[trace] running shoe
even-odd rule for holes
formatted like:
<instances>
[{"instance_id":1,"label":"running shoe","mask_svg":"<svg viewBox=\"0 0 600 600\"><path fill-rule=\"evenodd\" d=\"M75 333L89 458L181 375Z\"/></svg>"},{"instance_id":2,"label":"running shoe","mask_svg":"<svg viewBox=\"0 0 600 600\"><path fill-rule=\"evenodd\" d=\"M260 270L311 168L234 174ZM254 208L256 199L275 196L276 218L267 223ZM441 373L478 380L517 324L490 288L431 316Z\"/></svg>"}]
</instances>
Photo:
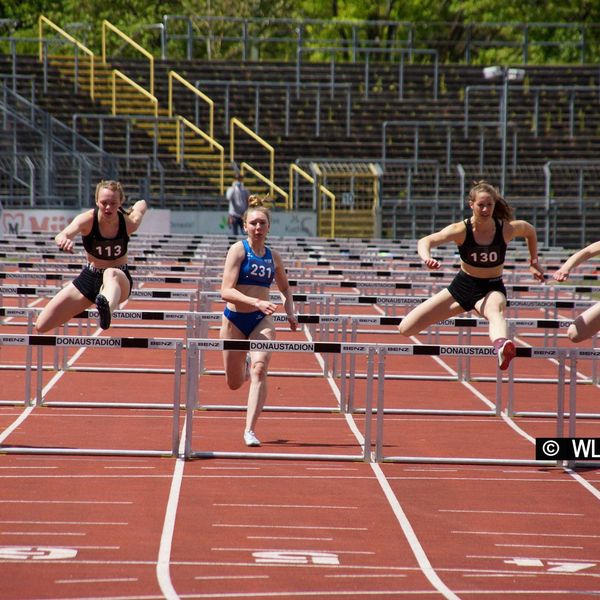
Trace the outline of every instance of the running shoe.
<instances>
[{"instance_id":1,"label":"running shoe","mask_svg":"<svg viewBox=\"0 0 600 600\"><path fill-rule=\"evenodd\" d=\"M255 435L255 433L251 430L244 432L244 441L247 446L252 447L256 447L260 446L260 442Z\"/></svg>"},{"instance_id":2,"label":"running shoe","mask_svg":"<svg viewBox=\"0 0 600 600\"><path fill-rule=\"evenodd\" d=\"M500 370L504 370L508 369L510 363L516 354L516 349L515 345L511 340L505 339L499 346L497 350L498 363Z\"/></svg>"},{"instance_id":3,"label":"running shoe","mask_svg":"<svg viewBox=\"0 0 600 600\"><path fill-rule=\"evenodd\" d=\"M99 315L99 322L100 328L105 330L109 328L111 323L111 314L109 302L105 296L99 293L96 297L95 302Z\"/></svg>"}]
</instances>

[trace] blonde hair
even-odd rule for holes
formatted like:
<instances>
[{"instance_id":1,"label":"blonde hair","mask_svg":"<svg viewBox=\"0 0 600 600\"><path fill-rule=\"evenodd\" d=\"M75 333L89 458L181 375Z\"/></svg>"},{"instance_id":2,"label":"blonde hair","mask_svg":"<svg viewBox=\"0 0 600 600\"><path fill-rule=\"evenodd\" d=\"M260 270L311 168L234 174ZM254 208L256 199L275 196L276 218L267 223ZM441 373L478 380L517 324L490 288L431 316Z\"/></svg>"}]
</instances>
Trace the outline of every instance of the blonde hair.
<instances>
[{"instance_id":1,"label":"blonde hair","mask_svg":"<svg viewBox=\"0 0 600 600\"><path fill-rule=\"evenodd\" d=\"M260 196L255 194L249 196L248 201L248 207L243 216L243 222L246 223L248 213L251 211L263 213L266 217L270 226L270 212L269 208L265 204L268 202L272 202L268 195Z\"/></svg>"},{"instance_id":2,"label":"blonde hair","mask_svg":"<svg viewBox=\"0 0 600 600\"><path fill-rule=\"evenodd\" d=\"M513 219L513 210L507 202L501 195L497 188L483 180L481 180L474 183L469 193L467 200L470 203L474 203L479 193L487 193L491 196L495 203L494 207L493 216L503 221L509 221Z\"/></svg>"},{"instance_id":3,"label":"blonde hair","mask_svg":"<svg viewBox=\"0 0 600 600\"><path fill-rule=\"evenodd\" d=\"M123 206L125 199L125 194L122 186L120 182L115 180L102 180L97 184L95 194L95 201L98 201L99 194L102 189L107 189L118 192L121 205L118 210L125 214L131 214L131 209L126 210Z\"/></svg>"}]
</instances>

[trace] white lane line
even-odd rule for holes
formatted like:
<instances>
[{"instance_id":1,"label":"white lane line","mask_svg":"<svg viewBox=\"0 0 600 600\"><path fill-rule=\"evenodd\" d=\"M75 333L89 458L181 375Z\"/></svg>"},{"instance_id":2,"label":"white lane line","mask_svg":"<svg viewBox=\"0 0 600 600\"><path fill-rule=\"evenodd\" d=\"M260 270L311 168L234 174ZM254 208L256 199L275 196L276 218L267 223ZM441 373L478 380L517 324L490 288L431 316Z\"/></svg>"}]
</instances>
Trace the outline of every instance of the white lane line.
<instances>
[{"instance_id":1,"label":"white lane line","mask_svg":"<svg viewBox=\"0 0 600 600\"><path fill-rule=\"evenodd\" d=\"M257 508L281 508L285 509L292 508L304 508L312 510L315 509L332 509L355 510L359 508L355 506L316 505L284 504L241 503L213 503L213 506L218 507L234 507Z\"/></svg>"},{"instance_id":2,"label":"white lane line","mask_svg":"<svg viewBox=\"0 0 600 600\"><path fill-rule=\"evenodd\" d=\"M65 521L33 520L0 520L0 524L18 524L41 525L74 525L81 526L79 525L91 526L95 525L100 526L120 526L129 525L129 522L98 522L76 521Z\"/></svg>"},{"instance_id":3,"label":"white lane line","mask_svg":"<svg viewBox=\"0 0 600 600\"><path fill-rule=\"evenodd\" d=\"M366 531L369 529L365 527L350 527L328 526L307 526L297 525L299 526L291 525L268 525L246 524L235 524L213 523L211 527L240 528L273 529L313 530L352 531Z\"/></svg>"},{"instance_id":4,"label":"white lane line","mask_svg":"<svg viewBox=\"0 0 600 600\"><path fill-rule=\"evenodd\" d=\"M325 578L361 578L361 579L366 578L406 578L408 575L400 573L382 574L381 573L375 574L364 574L344 574L324 575Z\"/></svg>"},{"instance_id":5,"label":"white lane line","mask_svg":"<svg viewBox=\"0 0 600 600\"><path fill-rule=\"evenodd\" d=\"M332 537L304 537L300 536L296 537L290 536L253 536L249 535L245 537L249 540L269 540L302 541L332 541L335 539Z\"/></svg>"},{"instance_id":6,"label":"white lane line","mask_svg":"<svg viewBox=\"0 0 600 600\"><path fill-rule=\"evenodd\" d=\"M147 474L141 475L135 474L114 474L92 475L68 475L70 474L58 475L38 474L36 475L0 475L0 479L6 480L9 479L70 479L74 480L79 479L146 479L150 480L155 479L162 479L169 478L169 475L163 474Z\"/></svg>"},{"instance_id":7,"label":"white lane line","mask_svg":"<svg viewBox=\"0 0 600 600\"><path fill-rule=\"evenodd\" d=\"M448 600L459 600L459 598L441 579L431 564L428 558L409 521L382 470L379 464L375 463L369 463L383 491L386 496L401 527L421 570L432 586Z\"/></svg>"},{"instance_id":8,"label":"white lane line","mask_svg":"<svg viewBox=\"0 0 600 600\"><path fill-rule=\"evenodd\" d=\"M210 548L211 551L224 552L254 552L258 551L277 552L288 552L290 549L280 548L265 548L261 546L252 548L232 547L214 547ZM329 549L326 551L338 554L363 555L373 555L377 552L371 551L338 550ZM311 553L314 552L322 552L322 549L303 549L303 552Z\"/></svg>"},{"instance_id":9,"label":"white lane line","mask_svg":"<svg viewBox=\"0 0 600 600\"><path fill-rule=\"evenodd\" d=\"M231 471L229 470L238 471L255 471L262 470L262 467L243 467L239 466L241 467L202 467L201 470L216 470Z\"/></svg>"},{"instance_id":10,"label":"white lane line","mask_svg":"<svg viewBox=\"0 0 600 600\"><path fill-rule=\"evenodd\" d=\"M152 466L104 466L103 468L106 470L132 470L130 469L139 470L156 470L156 467Z\"/></svg>"},{"instance_id":11,"label":"white lane line","mask_svg":"<svg viewBox=\"0 0 600 600\"><path fill-rule=\"evenodd\" d=\"M583 550L584 546L577 546L555 545L546 545L524 544L508 544L496 543L495 546L500 547L532 548L557 549L572 549Z\"/></svg>"},{"instance_id":12,"label":"white lane line","mask_svg":"<svg viewBox=\"0 0 600 600\"><path fill-rule=\"evenodd\" d=\"M593 539L600 538L600 535L596 534L586 534L564 533L543 533L521 532L493 531L470 531L454 530L450 532L454 534L485 535L501 535L505 536L510 535L536 537L552 537L583 538L589 538Z\"/></svg>"},{"instance_id":13,"label":"white lane line","mask_svg":"<svg viewBox=\"0 0 600 600\"><path fill-rule=\"evenodd\" d=\"M470 578L517 578L515 577L524 578L534 578L538 576L535 574L517 574L509 572L510 573L483 573L475 574L463 573L461 577ZM524 592L520 592L517 590L512 590L508 593L513 594L526 593ZM552 592L544 591L543 594L545 595ZM477 591L480 593L486 593L479 590Z\"/></svg>"},{"instance_id":14,"label":"white lane line","mask_svg":"<svg viewBox=\"0 0 600 600\"><path fill-rule=\"evenodd\" d=\"M172 582L170 571L171 559L171 554L177 514L177 509L180 496L184 473L185 460L181 458L176 458L165 514L159 547L158 557L156 564L156 571L157 581L165 600L179 600L179 596ZM185 433L181 437L178 451L180 456L184 455L186 441L185 436L187 418L185 416L181 431Z\"/></svg>"},{"instance_id":15,"label":"white lane line","mask_svg":"<svg viewBox=\"0 0 600 600\"><path fill-rule=\"evenodd\" d=\"M567 513L557 512L535 511L514 511L492 510L449 509L438 509L438 512L456 513L499 514L524 515L556 516L571 516L582 517L586 515L582 513Z\"/></svg>"},{"instance_id":16,"label":"white lane line","mask_svg":"<svg viewBox=\"0 0 600 600\"><path fill-rule=\"evenodd\" d=\"M448 600L459 600L458 596L444 583L433 568L407 517L383 472L379 464L370 462L369 464L374 473L399 524L422 572L435 590L440 593ZM345 413L345 418L350 429L364 451L365 440L354 419L353 415ZM327 378L339 404L341 405L340 391L335 380L330 375ZM318 360L322 363L322 357L317 355Z\"/></svg>"},{"instance_id":17,"label":"white lane line","mask_svg":"<svg viewBox=\"0 0 600 600\"><path fill-rule=\"evenodd\" d=\"M87 584L110 583L135 582L139 581L139 578L103 578L91 579L55 580L55 584Z\"/></svg>"},{"instance_id":18,"label":"white lane line","mask_svg":"<svg viewBox=\"0 0 600 600\"><path fill-rule=\"evenodd\" d=\"M0 470L18 470L20 471L29 469L34 470L56 470L59 468L56 466L8 466L4 467L0 467Z\"/></svg>"},{"instance_id":19,"label":"white lane line","mask_svg":"<svg viewBox=\"0 0 600 600\"><path fill-rule=\"evenodd\" d=\"M600 562L600 559L590 558L577 558L555 557L547 557L545 556L543 560L546 561L568 562L579 563L596 563ZM495 555L474 555L464 555L468 558L481 559L510 560L515 558L514 555L501 555L503 554Z\"/></svg>"},{"instance_id":20,"label":"white lane line","mask_svg":"<svg viewBox=\"0 0 600 600\"><path fill-rule=\"evenodd\" d=\"M64 532L48 532L36 531L32 532L26 531L0 531L0 535L7 536L71 536L78 536L82 537L87 535L86 533Z\"/></svg>"},{"instance_id":21,"label":"white lane line","mask_svg":"<svg viewBox=\"0 0 600 600\"><path fill-rule=\"evenodd\" d=\"M197 580L239 580L267 579L271 578L267 575L242 575L224 576L221 575L217 576L195 576L194 579Z\"/></svg>"},{"instance_id":22,"label":"white lane line","mask_svg":"<svg viewBox=\"0 0 600 600\"><path fill-rule=\"evenodd\" d=\"M333 471L337 472L342 471L351 471L355 472L359 469L354 468L342 467L307 467L306 470L309 471Z\"/></svg>"},{"instance_id":23,"label":"white lane line","mask_svg":"<svg viewBox=\"0 0 600 600\"><path fill-rule=\"evenodd\" d=\"M30 406L26 407L16 420L3 431L0 435L0 444L4 442L8 436L16 430L29 416L34 409L35 405Z\"/></svg>"},{"instance_id":24,"label":"white lane line","mask_svg":"<svg viewBox=\"0 0 600 600\"><path fill-rule=\"evenodd\" d=\"M133 501L115 501L93 500L17 500L19 499L11 500L4 500L0 499L0 503L9 504L49 504L82 505L132 505Z\"/></svg>"}]
</instances>

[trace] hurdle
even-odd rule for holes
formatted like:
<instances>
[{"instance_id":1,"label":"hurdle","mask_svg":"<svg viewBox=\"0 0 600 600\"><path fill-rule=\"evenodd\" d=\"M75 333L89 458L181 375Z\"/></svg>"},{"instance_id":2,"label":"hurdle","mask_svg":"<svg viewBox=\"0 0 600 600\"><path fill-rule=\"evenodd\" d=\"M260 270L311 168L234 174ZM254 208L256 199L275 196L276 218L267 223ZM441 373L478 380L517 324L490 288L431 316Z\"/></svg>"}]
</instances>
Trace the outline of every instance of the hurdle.
<instances>
[{"instance_id":1,"label":"hurdle","mask_svg":"<svg viewBox=\"0 0 600 600\"><path fill-rule=\"evenodd\" d=\"M376 444L374 461L378 462L407 463L450 464L503 465L528 466L555 466L560 463L554 460L519 459L469 456L464 457L448 456L429 456L387 455L383 452L384 444L384 429L385 415L390 414L417 415L415 414L466 416L489 415L487 416L503 417L502 409L501 372L497 370L495 407L494 411L447 410L443 411L434 410L430 411L422 410L418 411L407 409L391 409L385 407L385 378L386 360L389 355L420 356L465 355L463 356L486 355L492 350L488 347L467 346L412 345L378 345L378 382L376 408ZM568 349L551 349L517 348L517 356L523 358L546 358L550 355L559 360L559 371L557 393L556 433L561 437L564 419L565 379L565 365ZM505 414L506 418L510 418L508 409Z\"/></svg>"},{"instance_id":2,"label":"hurdle","mask_svg":"<svg viewBox=\"0 0 600 600\"><path fill-rule=\"evenodd\" d=\"M386 357L391 354L414 355L441 355L445 351L468 354L473 352L478 347L443 346L377 345L378 371L377 383L375 448L374 457L375 462L469 464L536 466L566 466L570 467L592 465L597 467L597 463L588 463L584 461L568 461L465 457L407 456L387 455L383 452L384 444L384 427L385 415L391 413L390 409L385 409L385 379ZM552 358L557 361L558 383L556 390L556 412L515 412L510 396L505 413L501 413L501 405L502 399L497 390L496 405L496 417L504 416L508 419L518 416L530 416L556 418L556 437L560 438L565 437L565 427L568 427L567 437L576 438L577 418L600 418L597 414L577 413L577 361L581 359L594 360L600 356L600 349L585 350L573 348L517 348L517 356L523 359L545 359ZM412 411L398 410L395 414L417 414ZM473 413L454 411L455 416ZM568 388L568 410L566 410L566 394ZM571 374L567 380L567 363ZM481 348L482 353L487 348Z\"/></svg>"},{"instance_id":3,"label":"hurdle","mask_svg":"<svg viewBox=\"0 0 600 600\"><path fill-rule=\"evenodd\" d=\"M171 448L159 450L141 450L67 448L45 448L6 446L0 447L0 453L9 454L51 454L150 456L178 456L180 436L179 430L182 363L182 352L183 344L181 340L165 338L122 338L79 336L15 335L0 335L0 346L24 346L36 348L36 361L34 366L30 360L26 367L24 407L32 408L45 407L110 408L158 408L172 410ZM43 396L42 366L44 347L62 346L72 348L101 348L108 349L123 348L173 351L174 359L172 398L170 403L99 402L59 401L46 402ZM31 396L33 384L32 380L34 371L36 375L35 396Z\"/></svg>"},{"instance_id":4,"label":"hurdle","mask_svg":"<svg viewBox=\"0 0 600 600\"><path fill-rule=\"evenodd\" d=\"M562 461L515 458L482 457L385 455L384 424L386 415L392 414L385 407L385 382L386 358L391 355L420 357L427 356L460 355L489 355L492 351L490 347L473 346L469 347L459 346L356 344L312 342L195 339L190 341L187 360L186 419L184 459L232 458L322 460L342 461L430 463L532 466L561 466ZM364 422L364 434L361 454L285 453L256 450L249 452L231 452L215 450L197 450L192 443L194 428L194 413L202 415L202 406L198 404L199 385L198 352L231 350L248 351L265 349L271 352L367 354L367 383L365 395ZM575 435L576 417L575 405L576 397L574 379L568 382L570 413L565 412L566 363L580 351L558 348L518 348L520 358L532 358L545 359L551 356L558 360L559 380L556 398L556 437L564 437L565 418L569 418L569 436ZM502 394L496 394L495 410L486 412L455 411L447 414L467 416L484 414L505 420L510 419L507 412L502 410ZM593 352L581 351L586 358L600 353L600 349ZM375 431L373 434L371 421L375 417ZM285 410L301 412L296 408L286 408ZM499 377L497 391L502 383ZM414 414L407 410L404 414Z\"/></svg>"},{"instance_id":5,"label":"hurdle","mask_svg":"<svg viewBox=\"0 0 600 600\"><path fill-rule=\"evenodd\" d=\"M367 462L371 460L372 429L371 420L373 397L374 365L376 349L376 345L352 344L302 341L302 342L254 340L235 340L191 339L188 343L186 369L187 377L186 400L186 419L184 449L185 459L204 458L258 458L351 461ZM366 356L367 362L367 372L365 398L366 405L364 431L364 439L361 443L362 448L360 453L346 454L294 453L257 451L252 452L202 451L195 450L192 445L194 414L203 408L198 402L199 390L198 382L200 374L198 368L200 352L234 350L242 351L265 350L271 352L318 353L354 353ZM314 407L314 411L319 412L340 413L339 408L326 408ZM286 407L279 409L288 412L301 412L297 408ZM246 407L235 407L240 410ZM272 410L279 410L271 406Z\"/></svg>"}]
</instances>

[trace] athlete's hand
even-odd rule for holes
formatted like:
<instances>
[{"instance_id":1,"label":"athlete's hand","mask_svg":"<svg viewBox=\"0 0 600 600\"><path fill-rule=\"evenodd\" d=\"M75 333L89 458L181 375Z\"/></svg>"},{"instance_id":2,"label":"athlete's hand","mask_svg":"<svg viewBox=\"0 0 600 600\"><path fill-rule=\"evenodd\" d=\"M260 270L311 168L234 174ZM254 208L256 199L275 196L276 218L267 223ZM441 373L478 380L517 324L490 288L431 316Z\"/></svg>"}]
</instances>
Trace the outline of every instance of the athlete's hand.
<instances>
[{"instance_id":1,"label":"athlete's hand","mask_svg":"<svg viewBox=\"0 0 600 600\"><path fill-rule=\"evenodd\" d=\"M569 271L564 269L565 268L561 268L553 274L553 278L557 281L561 282L567 280L569 275Z\"/></svg>"},{"instance_id":2,"label":"athlete's hand","mask_svg":"<svg viewBox=\"0 0 600 600\"><path fill-rule=\"evenodd\" d=\"M254 304L256 308L262 312L267 315L271 315L275 312L277 308L277 304L274 303L268 300L264 300L256 299Z\"/></svg>"},{"instance_id":3,"label":"athlete's hand","mask_svg":"<svg viewBox=\"0 0 600 600\"><path fill-rule=\"evenodd\" d=\"M58 234L55 239L57 245L60 250L65 252L72 253L74 252L74 241L63 235Z\"/></svg>"},{"instance_id":4,"label":"athlete's hand","mask_svg":"<svg viewBox=\"0 0 600 600\"><path fill-rule=\"evenodd\" d=\"M536 261L535 261L530 264L530 272L531 270L533 276L536 280L540 282L544 282L545 280L544 274L542 269L538 262Z\"/></svg>"},{"instance_id":5,"label":"athlete's hand","mask_svg":"<svg viewBox=\"0 0 600 600\"><path fill-rule=\"evenodd\" d=\"M432 270L436 270L440 269L441 265L441 263L437 260L433 258L429 258L423 261L426 267Z\"/></svg>"},{"instance_id":6,"label":"athlete's hand","mask_svg":"<svg viewBox=\"0 0 600 600\"><path fill-rule=\"evenodd\" d=\"M290 327L291 330L294 331L298 330L299 324L298 325L298 320L295 314L292 314L287 316Z\"/></svg>"}]
</instances>

